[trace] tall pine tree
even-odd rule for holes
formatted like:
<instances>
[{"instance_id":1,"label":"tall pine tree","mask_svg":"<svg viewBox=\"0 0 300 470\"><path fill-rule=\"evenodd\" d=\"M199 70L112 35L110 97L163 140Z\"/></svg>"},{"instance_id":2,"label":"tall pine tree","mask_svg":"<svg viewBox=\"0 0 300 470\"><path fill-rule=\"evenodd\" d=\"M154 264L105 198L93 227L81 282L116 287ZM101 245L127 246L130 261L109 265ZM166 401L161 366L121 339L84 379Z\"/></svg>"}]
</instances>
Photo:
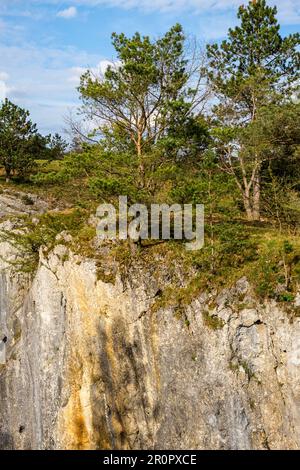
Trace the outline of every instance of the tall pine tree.
<instances>
[{"instance_id":1,"label":"tall pine tree","mask_svg":"<svg viewBox=\"0 0 300 470\"><path fill-rule=\"evenodd\" d=\"M0 165L4 167L7 183L10 179L12 174L16 173L23 176L31 169L34 164L35 152L34 150L39 142L39 136L37 132L36 124L32 123L29 112L19 107L7 99L0 105Z\"/></svg>"},{"instance_id":2,"label":"tall pine tree","mask_svg":"<svg viewBox=\"0 0 300 470\"><path fill-rule=\"evenodd\" d=\"M262 164L266 157L253 143L254 139L249 139L248 146L244 136L244 128L251 125L255 122L263 108L286 101L292 97L295 92L299 79L300 54L297 48L300 43L300 34L293 34L283 38L280 33L280 27L276 17L277 9L267 5L265 0L257 0L239 8L238 13L240 25L233 29L229 29L228 38L219 45L215 44L207 46L209 65L207 71L209 80L218 102L215 111L220 124L215 130L216 144L218 146L224 170L233 175L242 195L245 209L249 220L256 220L260 218L261 172Z\"/></svg>"}]
</instances>

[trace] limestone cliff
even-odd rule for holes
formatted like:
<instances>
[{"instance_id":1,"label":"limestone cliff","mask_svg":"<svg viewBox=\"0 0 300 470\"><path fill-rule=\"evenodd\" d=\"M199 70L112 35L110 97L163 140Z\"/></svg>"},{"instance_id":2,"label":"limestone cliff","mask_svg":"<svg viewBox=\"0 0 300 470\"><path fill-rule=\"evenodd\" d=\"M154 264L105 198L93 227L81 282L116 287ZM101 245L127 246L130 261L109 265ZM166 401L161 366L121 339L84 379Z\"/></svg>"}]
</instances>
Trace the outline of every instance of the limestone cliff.
<instances>
[{"instance_id":1,"label":"limestone cliff","mask_svg":"<svg viewBox=\"0 0 300 470\"><path fill-rule=\"evenodd\" d=\"M7 449L300 449L300 318L289 316L282 307L274 302L258 303L246 279L242 279L232 288L218 293L204 293L187 306L180 318L169 307L151 308L164 285L147 270L132 269L126 277L117 274L115 282L105 282L97 278L97 269L94 261L74 254L60 243L47 255L41 251L39 266L33 279L14 271L8 260L15 255L9 244L1 242L0 313L0 434L0 448Z\"/></svg>"}]
</instances>

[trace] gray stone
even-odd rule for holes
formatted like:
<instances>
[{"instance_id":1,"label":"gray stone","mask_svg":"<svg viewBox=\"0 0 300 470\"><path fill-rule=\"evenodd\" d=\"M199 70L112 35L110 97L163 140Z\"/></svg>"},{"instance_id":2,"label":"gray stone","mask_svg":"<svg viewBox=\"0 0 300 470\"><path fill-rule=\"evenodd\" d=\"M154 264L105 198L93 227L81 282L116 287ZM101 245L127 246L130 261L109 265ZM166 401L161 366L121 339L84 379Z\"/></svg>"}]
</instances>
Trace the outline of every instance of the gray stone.
<instances>
[{"instance_id":1,"label":"gray stone","mask_svg":"<svg viewBox=\"0 0 300 470\"><path fill-rule=\"evenodd\" d=\"M164 288L164 279L154 279L148 268L129 270L126 278L118 275L114 284L97 279L96 262L73 254L60 244L50 253L40 252L40 263L33 280L24 274L15 272L7 261L15 256L14 249L4 241L0 246L0 345L5 336L5 358L0 367L0 449L285 449L300 449L300 321L291 322L281 304L267 301L259 306L244 278L236 287L221 293L217 305L212 309L212 297L205 292L182 310L180 318L174 314L174 309L165 307L155 311L151 308L159 290ZM214 329L204 320L207 310L223 319L224 325ZM240 294L246 292L249 304L258 306L239 311Z\"/></svg>"}]
</instances>

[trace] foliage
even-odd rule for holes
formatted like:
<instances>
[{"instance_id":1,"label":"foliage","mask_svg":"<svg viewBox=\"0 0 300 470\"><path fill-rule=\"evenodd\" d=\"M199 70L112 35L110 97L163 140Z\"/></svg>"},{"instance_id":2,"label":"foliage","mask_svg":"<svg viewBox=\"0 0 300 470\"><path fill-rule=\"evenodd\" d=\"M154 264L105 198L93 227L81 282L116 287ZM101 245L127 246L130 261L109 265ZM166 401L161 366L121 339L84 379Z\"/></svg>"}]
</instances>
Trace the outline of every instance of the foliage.
<instances>
[{"instance_id":1,"label":"foliage","mask_svg":"<svg viewBox=\"0 0 300 470\"><path fill-rule=\"evenodd\" d=\"M205 311L204 311L202 315L203 315L204 324L209 328L215 330L222 329L225 324L225 323L222 319L215 315L211 315L209 312Z\"/></svg>"},{"instance_id":2,"label":"foliage","mask_svg":"<svg viewBox=\"0 0 300 470\"><path fill-rule=\"evenodd\" d=\"M262 109L266 110L271 106L280 106L292 98L299 83L300 54L298 48L300 41L300 34L294 34L284 38L280 34L280 27L276 17L277 9L266 5L266 0L257 0L239 8L238 15L241 24L234 29L229 29L228 38L220 44L207 45L208 63L207 74L213 90L219 101L214 111L216 119L214 135L216 144L224 170L233 175L243 198L243 203L249 220L260 219L261 167L268 160L270 152L264 138L261 146L259 136L263 133L259 124L264 121L264 127L269 127L268 118L274 123L273 114L265 112L260 114Z\"/></svg>"},{"instance_id":3,"label":"foliage","mask_svg":"<svg viewBox=\"0 0 300 470\"><path fill-rule=\"evenodd\" d=\"M4 168L8 180L14 172L22 176L28 174L34 165L34 153L39 137L38 137L36 125L32 123L29 117L29 112L15 105L7 99L0 105L0 163Z\"/></svg>"},{"instance_id":4,"label":"foliage","mask_svg":"<svg viewBox=\"0 0 300 470\"><path fill-rule=\"evenodd\" d=\"M7 99L0 105L0 163L5 169L7 182L13 174L23 178L33 172L36 166L36 158L51 160L62 158L67 146L66 142L57 133L53 136L49 135L45 137L38 133L37 126L31 122L29 112L19 107Z\"/></svg>"},{"instance_id":5,"label":"foliage","mask_svg":"<svg viewBox=\"0 0 300 470\"><path fill-rule=\"evenodd\" d=\"M296 33L282 39L280 33L280 26L276 18L277 7L268 7L265 0L257 0L239 8L238 15L241 24L234 29L229 29L228 39L223 41L220 46L216 44L207 46L208 54L210 61L209 76L216 91L221 98L225 97L231 100L229 104L236 105L235 113L232 117L236 117L239 121L245 119L250 120L257 109L276 101L277 95L292 93L299 75L299 63L300 57L297 48L299 44L300 34Z\"/></svg>"},{"instance_id":6,"label":"foliage","mask_svg":"<svg viewBox=\"0 0 300 470\"><path fill-rule=\"evenodd\" d=\"M94 129L81 140L78 133L73 141L77 144L68 152L65 143L59 135L42 137L30 120L29 114L6 100L0 110L0 162L5 168L7 176L31 174L27 181L13 181L24 191L29 189L45 198L62 211L41 216L38 223L26 220L27 230L11 234L11 238L20 248L21 257L16 261L25 269L32 270L38 261L38 252L43 245L52 248L58 233L65 230L73 234L74 243L71 247L97 259L99 278L107 280L115 276L115 267L109 273L101 259L103 253L91 244L96 230L85 221L100 202L116 202L118 195L127 195L129 204L140 202L149 206L154 203L205 204L205 247L198 252L186 252L182 242L173 240L155 244L150 240L142 241L138 248L126 242L114 243L109 250L109 263L125 270L143 263L155 271L167 271L168 284L156 299L154 309L169 305L178 313L201 291L231 286L239 277L248 276L258 296L292 304L300 281L300 246L298 240L300 216L300 159L299 50L299 33L282 38L275 8L268 6L265 0L256 0L238 8L239 26L229 30L227 40L207 47L207 63L204 69L195 49L189 56L185 35L180 25L175 25L162 37L155 40L137 33L130 37L113 33L112 40L117 59L101 77L89 70L82 76L79 90L83 104L82 111L85 122L89 120ZM216 317L208 313L203 315L206 324L214 328L221 327ZM214 105L207 113L203 107L209 91ZM175 276L179 266L186 275L184 281ZM28 205L32 204L29 198L22 201Z\"/></svg>"},{"instance_id":7,"label":"foliage","mask_svg":"<svg viewBox=\"0 0 300 470\"><path fill-rule=\"evenodd\" d=\"M300 248L299 243L295 240L292 244L290 240L285 240L281 238L274 238L261 245L259 252L259 256L257 264L257 269L252 276L252 281L256 287L256 291L260 296L265 297L274 298L278 300L289 302L294 300L293 292L297 287L300 280Z\"/></svg>"},{"instance_id":8,"label":"foliage","mask_svg":"<svg viewBox=\"0 0 300 470\"><path fill-rule=\"evenodd\" d=\"M57 235L64 231L74 235L78 233L83 226L86 218L86 212L78 210L72 210L67 212L51 212L41 215L37 221L26 218L22 220L20 226L14 230L8 232L3 229L0 233L0 241L7 241L13 246L17 248L17 258L12 263L16 270L29 273L33 273L37 267L39 260L39 253L42 246L48 251L52 249L55 243Z\"/></svg>"},{"instance_id":9,"label":"foliage","mask_svg":"<svg viewBox=\"0 0 300 470\"><path fill-rule=\"evenodd\" d=\"M96 77L88 70L82 77L79 89L87 116L99 122L93 134L101 134L104 150L117 152L135 159L136 172L135 179L139 190L153 185L153 177L149 183L149 176L155 171L153 167L160 168L163 163L172 164L176 158L186 159L204 145L207 131L200 117L196 116L193 111L203 98L187 62L184 49L185 38L181 26L177 24L173 27L161 38L152 42L148 36L142 37L138 32L131 38L113 33L112 42L117 54L117 63L108 67L103 77ZM195 87L189 86L192 79Z\"/></svg>"},{"instance_id":10,"label":"foliage","mask_svg":"<svg viewBox=\"0 0 300 470\"><path fill-rule=\"evenodd\" d=\"M68 147L68 145L66 141L57 133L53 134L55 135L48 135L47 138L48 142L46 143L48 144L46 148L49 160L59 160L63 159L65 153Z\"/></svg>"}]
</instances>

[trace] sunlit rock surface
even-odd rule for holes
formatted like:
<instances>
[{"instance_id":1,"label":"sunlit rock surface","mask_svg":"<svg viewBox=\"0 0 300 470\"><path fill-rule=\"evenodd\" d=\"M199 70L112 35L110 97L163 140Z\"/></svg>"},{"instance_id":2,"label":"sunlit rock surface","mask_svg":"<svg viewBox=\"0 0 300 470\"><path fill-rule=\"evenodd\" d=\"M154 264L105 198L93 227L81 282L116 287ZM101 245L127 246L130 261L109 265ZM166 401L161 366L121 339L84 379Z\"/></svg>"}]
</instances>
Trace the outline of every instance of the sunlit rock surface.
<instances>
[{"instance_id":1,"label":"sunlit rock surface","mask_svg":"<svg viewBox=\"0 0 300 470\"><path fill-rule=\"evenodd\" d=\"M13 258L13 249L6 243L1 243L0 251L0 449L296 449L300 448L300 318L291 318L278 303L257 304L246 279L241 279L233 289L225 290L212 300L211 294L202 293L178 318L172 309L152 309L155 299L163 285L147 271L132 270L126 278L117 276L115 283L107 283L97 279L95 262L71 254L64 245L59 245L46 257L41 251L39 268L32 281L23 273L15 273L7 259ZM211 326L207 320L207 315L219 320Z\"/></svg>"}]
</instances>

